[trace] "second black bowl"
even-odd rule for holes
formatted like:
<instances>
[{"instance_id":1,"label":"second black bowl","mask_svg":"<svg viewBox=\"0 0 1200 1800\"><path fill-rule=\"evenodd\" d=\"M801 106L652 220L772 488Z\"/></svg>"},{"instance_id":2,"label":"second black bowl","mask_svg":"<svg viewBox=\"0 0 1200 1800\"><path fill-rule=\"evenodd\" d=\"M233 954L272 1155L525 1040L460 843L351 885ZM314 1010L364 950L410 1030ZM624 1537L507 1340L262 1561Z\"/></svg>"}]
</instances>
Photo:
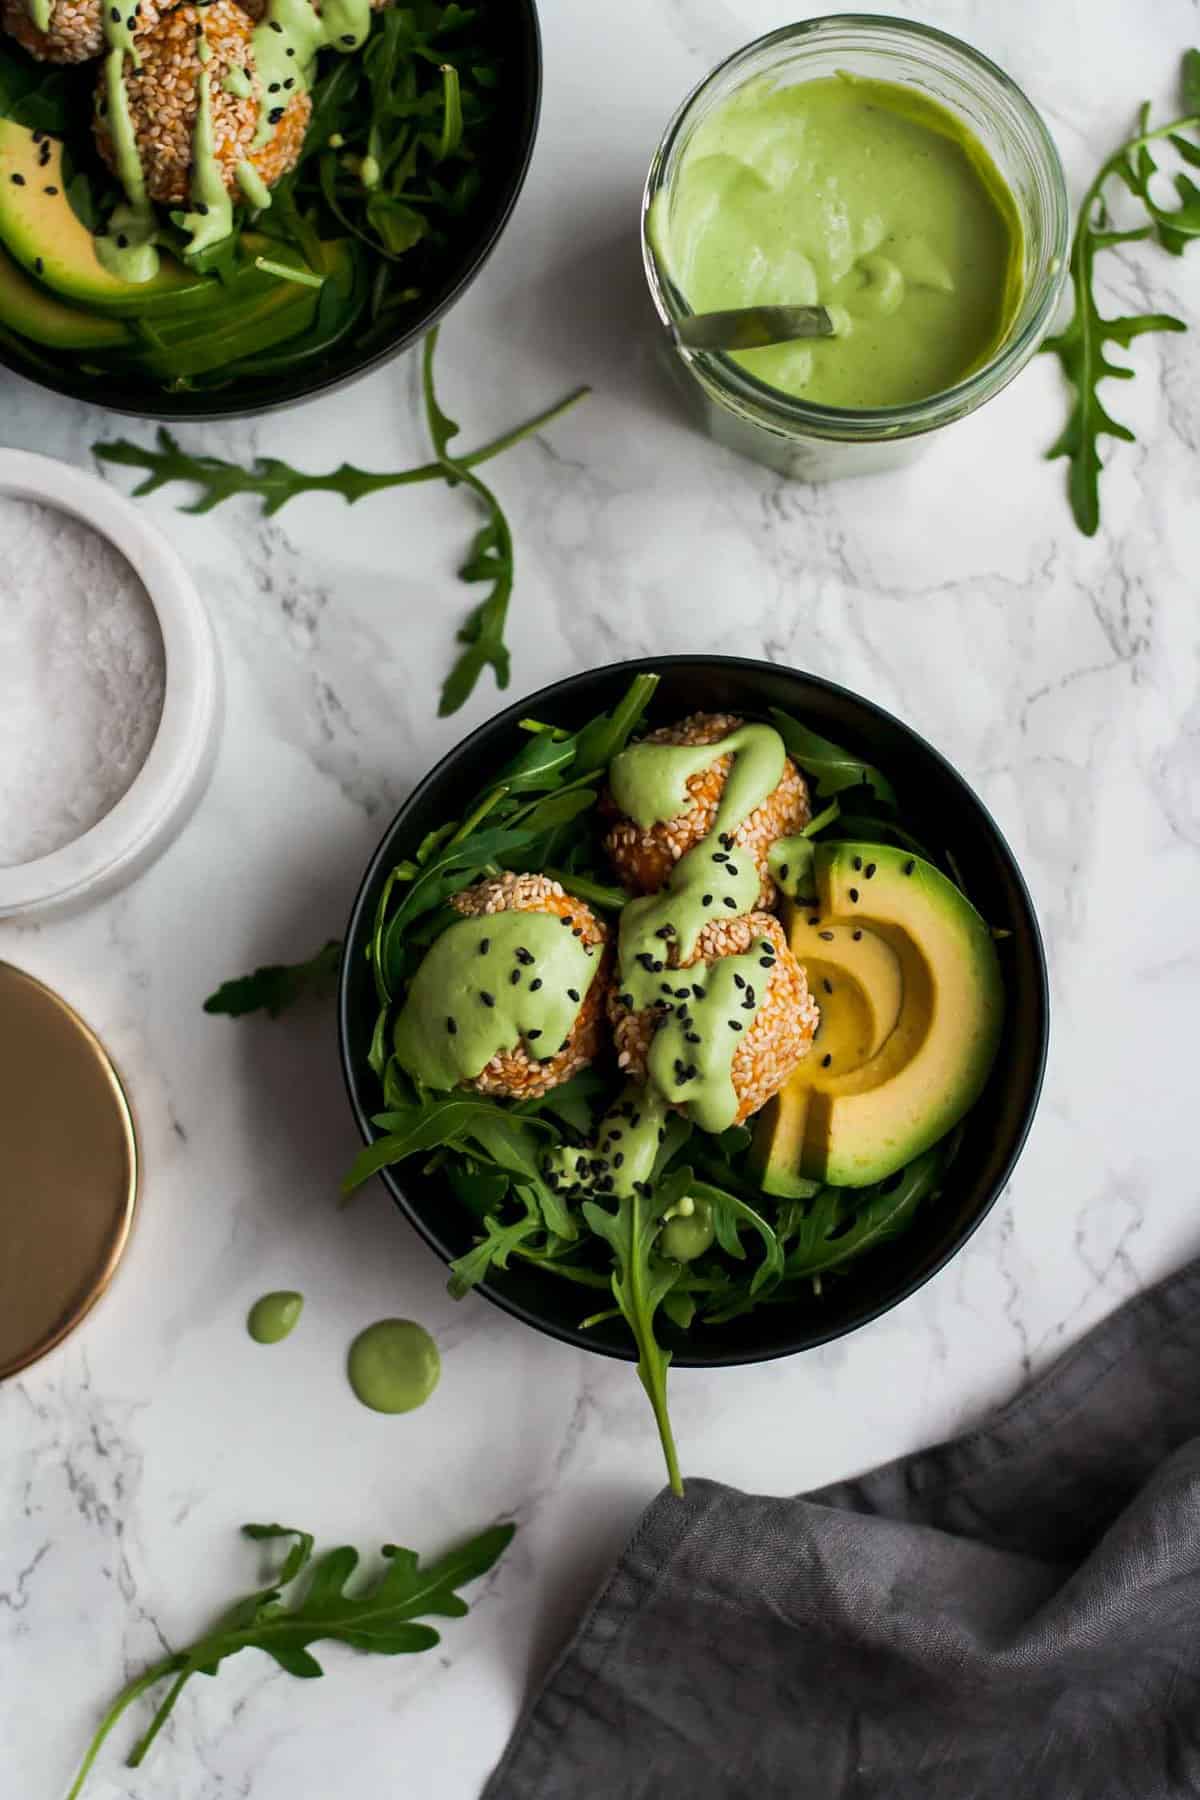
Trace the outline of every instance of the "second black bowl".
<instances>
[{"instance_id":1,"label":"second black bowl","mask_svg":"<svg viewBox=\"0 0 1200 1800\"><path fill-rule=\"evenodd\" d=\"M540 32L535 0L496 0L481 12L480 26L503 59L505 81L497 99L498 113L481 168L482 188L446 242L422 269L420 296L396 316L386 336L363 343L347 339L321 358L278 374L245 376L226 388L169 392L136 375L86 374L79 351L57 352L33 345L0 327L0 365L55 393L130 415L176 421L198 421L250 416L289 406L342 387L382 366L418 341L466 291L498 241L520 194L532 155L540 111L542 68Z\"/></svg>"},{"instance_id":2,"label":"second black bowl","mask_svg":"<svg viewBox=\"0 0 1200 1800\"><path fill-rule=\"evenodd\" d=\"M523 740L517 722L529 715L571 729L614 704L638 672L661 675L651 711L656 724L699 710L755 715L777 705L878 766L891 778L920 838L952 850L966 889L1003 937L998 942L1007 992L1007 1012L1000 1050L986 1089L966 1120L963 1138L940 1198L920 1208L903 1236L860 1258L803 1304L766 1306L724 1325L695 1326L685 1334L662 1319L655 1326L678 1366L715 1366L760 1361L810 1348L855 1330L913 1294L961 1248L1001 1194L1025 1141L1040 1095L1048 1042L1048 992L1044 953L1033 905L1013 856L986 808L942 756L907 726L871 703L821 678L765 663L718 657L670 656L606 667L574 676L520 701L475 731L437 765L407 800L383 837L357 896L346 935L339 1004L342 1063L354 1113L365 1140L372 1139L371 1115L381 1110L381 1094L367 1059L377 1007L372 975L364 954L381 889L393 864L411 854L425 834L463 811ZM577 1290L514 1261L508 1272L494 1271L478 1290L521 1321L582 1349L634 1360L632 1341L620 1319L581 1331L584 1308ZM477 1224L438 1177L424 1175L416 1162L382 1173L399 1208L439 1256L448 1263L471 1247Z\"/></svg>"}]
</instances>

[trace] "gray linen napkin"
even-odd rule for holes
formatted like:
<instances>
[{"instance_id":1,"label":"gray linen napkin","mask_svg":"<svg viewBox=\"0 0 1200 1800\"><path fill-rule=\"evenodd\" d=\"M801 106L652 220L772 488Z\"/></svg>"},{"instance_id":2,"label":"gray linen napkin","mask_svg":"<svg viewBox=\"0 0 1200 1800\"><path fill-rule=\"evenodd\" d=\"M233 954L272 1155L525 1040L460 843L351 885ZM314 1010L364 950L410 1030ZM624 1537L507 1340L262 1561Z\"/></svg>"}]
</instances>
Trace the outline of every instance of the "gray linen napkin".
<instances>
[{"instance_id":1,"label":"gray linen napkin","mask_svg":"<svg viewBox=\"0 0 1200 1800\"><path fill-rule=\"evenodd\" d=\"M684 1501L659 1496L534 1702L485 1791L485 1800L775 1800L1166 1800L1200 1795L1200 1263L1192 1264L1111 1316L1012 1403L968 1436L803 1498L775 1500L692 1479Z\"/></svg>"}]
</instances>

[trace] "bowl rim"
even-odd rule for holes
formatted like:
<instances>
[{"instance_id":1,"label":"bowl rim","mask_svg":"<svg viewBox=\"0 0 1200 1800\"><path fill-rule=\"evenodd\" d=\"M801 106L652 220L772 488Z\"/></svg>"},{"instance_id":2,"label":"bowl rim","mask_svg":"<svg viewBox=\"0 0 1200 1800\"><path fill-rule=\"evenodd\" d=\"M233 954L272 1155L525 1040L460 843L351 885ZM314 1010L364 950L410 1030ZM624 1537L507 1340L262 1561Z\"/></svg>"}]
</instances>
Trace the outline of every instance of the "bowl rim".
<instances>
[{"instance_id":1,"label":"bowl rim","mask_svg":"<svg viewBox=\"0 0 1200 1800\"><path fill-rule=\"evenodd\" d=\"M985 803L943 754L910 725L875 702L819 674L780 662L719 654L677 653L608 663L579 671L524 696L480 724L447 751L412 789L384 831L356 892L345 932L337 995L339 1055L352 1113L365 1144L373 1142L369 1109L360 1095L350 1037L351 952L361 935L366 899L383 861L394 856L392 841L405 821L444 776L447 765L492 735L516 726L520 718L567 697L600 677L692 669L733 670L801 677L902 732L957 784L977 810L1007 868L1029 933L1037 1019L1029 1087L1009 1150L990 1195L911 1279L877 1303L871 1301L853 1322L806 1329L801 1341L766 1348L672 1355L672 1368L718 1368L752 1365L798 1354L855 1333L912 1298L964 1248L1004 1193L1023 1150L1038 1109L1048 1058L1050 1022L1049 978L1042 933L1029 888L1009 844ZM562 1343L619 1361L637 1361L636 1347L595 1341L581 1330L548 1320L485 1278L472 1290L518 1321ZM448 1266L453 1256L410 1201L394 1168L379 1171L393 1202L439 1260Z\"/></svg>"},{"instance_id":2,"label":"bowl rim","mask_svg":"<svg viewBox=\"0 0 1200 1800\"><path fill-rule=\"evenodd\" d=\"M109 387L99 383L90 390L72 382L72 361L66 362L62 381L14 358L0 335L0 373L10 374L59 397L125 417L189 424L258 417L296 407L358 383L413 347L458 303L485 265L511 219L528 174L539 131L544 83L544 50L537 0L516 0L527 16L530 35L526 70L529 86L528 105L508 183L486 229L472 246L456 280L431 309L393 341L383 345L362 362L328 373L317 373L323 366L316 363L312 383L282 397L255 400L247 404L222 404L216 392L211 406L180 407L168 393L142 395L115 382Z\"/></svg>"}]
</instances>

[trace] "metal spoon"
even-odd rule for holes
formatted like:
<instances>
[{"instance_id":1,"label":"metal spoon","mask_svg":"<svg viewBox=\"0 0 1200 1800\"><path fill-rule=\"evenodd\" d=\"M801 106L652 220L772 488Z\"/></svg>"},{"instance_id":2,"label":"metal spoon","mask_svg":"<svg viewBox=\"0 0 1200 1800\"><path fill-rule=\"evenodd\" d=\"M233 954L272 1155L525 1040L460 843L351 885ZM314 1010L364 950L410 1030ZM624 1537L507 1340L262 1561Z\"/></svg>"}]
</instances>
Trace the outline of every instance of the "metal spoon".
<instances>
[{"instance_id":1,"label":"metal spoon","mask_svg":"<svg viewBox=\"0 0 1200 1800\"><path fill-rule=\"evenodd\" d=\"M712 351L744 351L808 337L828 337L836 334L829 310L821 306L767 305L690 315L675 322L670 330L677 348Z\"/></svg>"}]
</instances>

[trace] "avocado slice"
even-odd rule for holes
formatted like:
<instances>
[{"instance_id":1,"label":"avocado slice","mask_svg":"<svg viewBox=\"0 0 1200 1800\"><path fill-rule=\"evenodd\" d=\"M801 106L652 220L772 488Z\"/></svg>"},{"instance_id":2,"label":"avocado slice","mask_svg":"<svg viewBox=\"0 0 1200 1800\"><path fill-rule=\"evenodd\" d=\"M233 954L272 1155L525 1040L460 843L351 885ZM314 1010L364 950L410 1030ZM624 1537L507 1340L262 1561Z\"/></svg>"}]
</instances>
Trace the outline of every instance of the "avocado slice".
<instances>
[{"instance_id":1,"label":"avocado slice","mask_svg":"<svg viewBox=\"0 0 1200 1800\"><path fill-rule=\"evenodd\" d=\"M990 930L959 889L934 866L902 849L866 843L819 844L814 858L817 905L792 907L786 920L791 948L805 969L823 1016L812 1049L780 1094L760 1115L754 1152L765 1192L782 1195L806 1192L805 1180L852 1187L871 1185L908 1163L946 1134L978 1099L996 1055L1005 1008L1000 965Z\"/></svg>"},{"instance_id":2,"label":"avocado slice","mask_svg":"<svg viewBox=\"0 0 1200 1800\"><path fill-rule=\"evenodd\" d=\"M213 277L195 275L164 254L158 274L148 283L129 283L107 272L97 258L93 236L74 212L66 195L61 141L35 134L10 120L0 119L0 240L17 263L58 294L108 313L152 312L157 306L177 307L183 299L194 300L221 286Z\"/></svg>"},{"instance_id":3,"label":"avocado slice","mask_svg":"<svg viewBox=\"0 0 1200 1800\"><path fill-rule=\"evenodd\" d=\"M105 349L128 343L130 334L118 318L95 315L70 306L29 280L4 252L0 249L0 321L32 342L59 349Z\"/></svg>"}]
</instances>

